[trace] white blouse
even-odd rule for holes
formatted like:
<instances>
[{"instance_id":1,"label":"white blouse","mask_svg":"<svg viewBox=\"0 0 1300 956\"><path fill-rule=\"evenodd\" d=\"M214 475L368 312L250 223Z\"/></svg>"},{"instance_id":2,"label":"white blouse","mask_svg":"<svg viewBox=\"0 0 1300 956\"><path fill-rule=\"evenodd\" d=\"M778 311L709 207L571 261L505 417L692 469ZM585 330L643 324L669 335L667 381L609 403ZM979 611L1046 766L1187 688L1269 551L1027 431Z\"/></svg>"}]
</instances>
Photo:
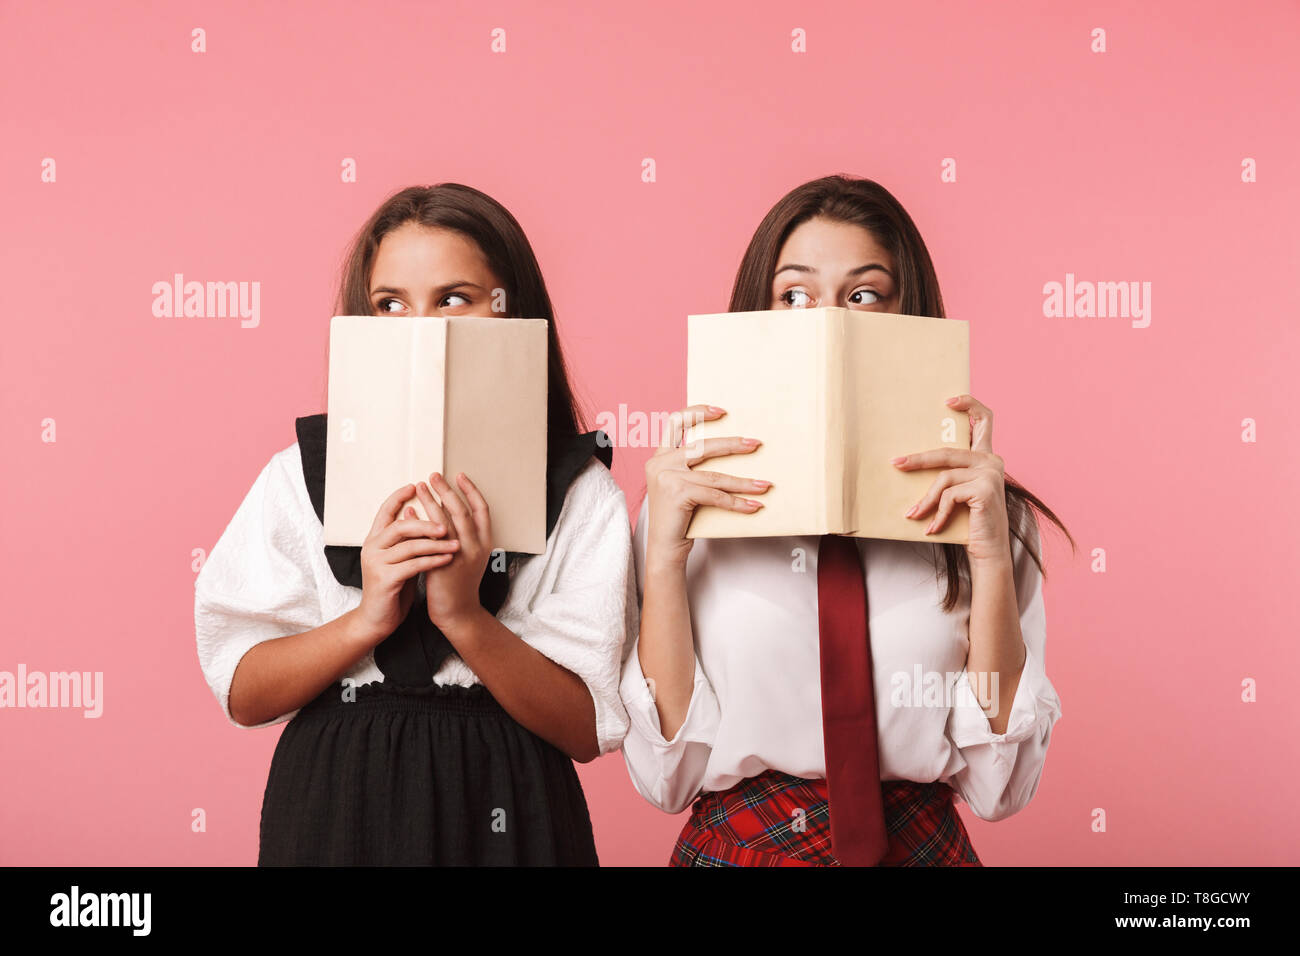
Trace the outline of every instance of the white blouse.
<instances>
[{"instance_id":1,"label":"white blouse","mask_svg":"<svg viewBox=\"0 0 1300 956\"><path fill-rule=\"evenodd\" d=\"M688 599L696 651L694 686L685 720L672 741L665 740L634 642L626 656L620 690L631 722L622 752L635 788L651 803L672 814L684 810L701 791L722 791L769 768L805 778L825 778L820 689L817 572L818 536L695 540L687 565ZM1060 703L1044 669L1045 615L1040 572L1021 543L1012 537L1014 573L1026 658L1005 734L994 734L964 671L968 648L969 594L951 614L940 610L946 584L930 559L943 563L938 544L855 538L863 558L867 588L882 779L947 782L980 819L1001 820L1025 807L1036 791ZM634 538L638 591L643 594L648 504L643 503ZM1035 521L1027 529L1036 544L1038 531Z\"/></svg>"},{"instance_id":2,"label":"white blouse","mask_svg":"<svg viewBox=\"0 0 1300 956\"><path fill-rule=\"evenodd\" d=\"M299 445L295 444L272 455L206 560L195 582L195 618L198 655L207 681L231 724L243 727L230 715L229 692L237 664L247 651L260 642L316 628L359 606L363 589L339 584L325 558L323 531L304 481ZM628 640L637 634L638 620L630 528L624 495L604 465L593 459L573 481L543 554L523 557L518 563L498 619L523 640L585 681L594 701L597 735L601 754L618 749L629 724L618 690L622 654ZM432 676L434 684L471 686L481 681L454 651ZM384 680L370 651L346 674L359 685ZM246 726L264 727L292 719L297 709L260 724Z\"/></svg>"}]
</instances>

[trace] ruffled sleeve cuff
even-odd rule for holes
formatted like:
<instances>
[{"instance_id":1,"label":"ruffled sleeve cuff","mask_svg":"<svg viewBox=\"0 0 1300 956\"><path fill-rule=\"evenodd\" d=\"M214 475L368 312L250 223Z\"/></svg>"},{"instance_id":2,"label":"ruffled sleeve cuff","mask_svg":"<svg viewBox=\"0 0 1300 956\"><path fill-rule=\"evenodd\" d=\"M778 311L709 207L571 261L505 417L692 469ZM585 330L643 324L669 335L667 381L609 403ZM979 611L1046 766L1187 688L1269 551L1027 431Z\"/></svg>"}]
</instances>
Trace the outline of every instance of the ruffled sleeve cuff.
<instances>
[{"instance_id":1,"label":"ruffled sleeve cuff","mask_svg":"<svg viewBox=\"0 0 1300 956\"><path fill-rule=\"evenodd\" d=\"M977 816L989 821L1005 818L1026 806L1036 790L1045 760L1052 729L1061 713L1059 698L1046 676L1040 659L1027 645L1025 662L1004 733L994 733L965 672L957 680L946 734L956 749L961 766L948 781Z\"/></svg>"},{"instance_id":2,"label":"ruffled sleeve cuff","mask_svg":"<svg viewBox=\"0 0 1300 956\"><path fill-rule=\"evenodd\" d=\"M195 617L199 660L207 682L229 723L241 729L260 729L290 720L298 713L296 709L264 722L255 724L241 724L233 716L230 709L230 693L236 668L247 652L264 641L312 629L313 625L306 621L288 626L264 619L244 602L207 589L196 589Z\"/></svg>"},{"instance_id":3,"label":"ruffled sleeve cuff","mask_svg":"<svg viewBox=\"0 0 1300 956\"><path fill-rule=\"evenodd\" d=\"M560 552L552 558L557 564L553 590L520 611L505 609L499 614L500 621L546 657L578 676L586 686L593 700L598 751L601 756L619 749L629 723L618 690L623 646L636 632L639 620L629 525L625 497L603 464L593 460L573 483L547 548Z\"/></svg>"},{"instance_id":4,"label":"ruffled sleeve cuff","mask_svg":"<svg viewBox=\"0 0 1300 956\"><path fill-rule=\"evenodd\" d=\"M236 727L261 728L292 719L297 709L256 725L239 724L231 715L229 697L236 669L247 652L261 642L308 631L323 624L306 542L296 520L294 489L286 465L287 450L276 455L264 467L207 558L195 581L195 625L197 652L202 671L227 720Z\"/></svg>"},{"instance_id":5,"label":"ruffled sleeve cuff","mask_svg":"<svg viewBox=\"0 0 1300 956\"><path fill-rule=\"evenodd\" d=\"M699 791L720 721L720 709L716 695L696 655L692 692L685 719L671 741L663 736L652 687L640 666L638 653L639 639L633 641L623 667L620 694L629 716L630 730L624 741L623 752L634 786L651 803L669 813L680 813Z\"/></svg>"},{"instance_id":6,"label":"ruffled sleeve cuff","mask_svg":"<svg viewBox=\"0 0 1300 956\"><path fill-rule=\"evenodd\" d=\"M1000 734L993 732L989 720L973 688L974 678L963 672L954 687L953 706L948 727L949 737L957 747L962 749L982 745L992 745L1002 748L999 752L1014 754L1014 746L1033 736L1044 721L1054 721L1060 712L1060 705L1054 690L1046 680L1040 663L1031 649L1026 646L1025 661L1014 698L1006 730Z\"/></svg>"}]
</instances>

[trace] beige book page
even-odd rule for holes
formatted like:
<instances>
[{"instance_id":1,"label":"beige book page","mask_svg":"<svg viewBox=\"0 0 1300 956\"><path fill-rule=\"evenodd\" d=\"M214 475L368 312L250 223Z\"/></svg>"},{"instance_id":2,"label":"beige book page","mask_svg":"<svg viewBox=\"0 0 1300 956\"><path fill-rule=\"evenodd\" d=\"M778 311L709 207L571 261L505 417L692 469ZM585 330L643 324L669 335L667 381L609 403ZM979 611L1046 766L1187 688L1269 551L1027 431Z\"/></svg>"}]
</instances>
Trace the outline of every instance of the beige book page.
<instances>
[{"instance_id":1,"label":"beige book page","mask_svg":"<svg viewBox=\"0 0 1300 956\"><path fill-rule=\"evenodd\" d=\"M547 322L542 319L467 317L449 318L445 476L454 489L456 472L464 472L482 493L490 509L494 548L529 554L544 553L546 542L547 396L548 386Z\"/></svg>"},{"instance_id":2,"label":"beige book page","mask_svg":"<svg viewBox=\"0 0 1300 956\"><path fill-rule=\"evenodd\" d=\"M888 459L941 447L970 448L969 416L944 404L948 397L969 392L969 323L958 320L843 310L844 335L843 374L846 395L843 428L845 448L846 532L861 537L919 541L968 543L969 510L959 502L941 532L923 534L934 513L923 520L905 518L904 513L924 495L942 469L902 472Z\"/></svg>"},{"instance_id":3,"label":"beige book page","mask_svg":"<svg viewBox=\"0 0 1300 956\"><path fill-rule=\"evenodd\" d=\"M687 405L704 404L722 407L728 414L693 428L686 440L725 436L754 437L764 442L754 453L706 459L695 468L772 481L774 485L763 495L741 495L762 502L764 507L751 515L713 507L697 507L687 534L692 538L798 535L826 531L825 463L827 310L816 309L694 315L688 317Z\"/></svg>"},{"instance_id":4,"label":"beige book page","mask_svg":"<svg viewBox=\"0 0 1300 956\"><path fill-rule=\"evenodd\" d=\"M397 488L418 478L417 461L425 474L442 466L444 397L443 388L447 337L445 319L374 316L335 316L331 322L329 366L324 538L326 545L359 546L364 543L381 504ZM411 503L423 518L423 509L415 498Z\"/></svg>"}]
</instances>

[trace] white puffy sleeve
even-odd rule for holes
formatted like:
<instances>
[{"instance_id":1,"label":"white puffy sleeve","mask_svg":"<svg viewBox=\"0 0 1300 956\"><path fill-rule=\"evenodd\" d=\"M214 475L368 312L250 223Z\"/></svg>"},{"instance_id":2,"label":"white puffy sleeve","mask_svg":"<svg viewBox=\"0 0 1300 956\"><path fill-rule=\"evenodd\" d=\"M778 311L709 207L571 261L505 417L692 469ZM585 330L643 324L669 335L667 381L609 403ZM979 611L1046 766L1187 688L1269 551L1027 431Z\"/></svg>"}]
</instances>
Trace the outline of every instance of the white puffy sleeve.
<instances>
[{"instance_id":1,"label":"white puffy sleeve","mask_svg":"<svg viewBox=\"0 0 1300 956\"><path fill-rule=\"evenodd\" d=\"M285 450L274 455L258 476L222 535L210 552L195 581L195 624L198 654L203 673L228 720L237 727L267 727L293 718L296 710L260 724L242 725L230 715L229 696L235 669L246 652L260 642L312 630L323 623L303 529L297 523L299 511L288 467L297 459Z\"/></svg>"},{"instance_id":2,"label":"white puffy sleeve","mask_svg":"<svg viewBox=\"0 0 1300 956\"><path fill-rule=\"evenodd\" d=\"M624 494L602 463L592 460L571 485L554 530L545 576L546 592L526 606L515 607L508 603L498 615L502 623L535 649L582 679L593 698L600 755L617 750L627 731L627 715L617 692L623 643L637 631L638 617L631 549L631 532Z\"/></svg>"},{"instance_id":3,"label":"white puffy sleeve","mask_svg":"<svg viewBox=\"0 0 1300 956\"><path fill-rule=\"evenodd\" d=\"M1013 536L1012 543L1015 587L1026 656L1005 733L995 735L965 673L958 678L946 732L956 750L957 769L948 781L979 818L990 821L1002 820L1024 808L1037 790L1053 727L1062 712L1058 695L1045 674L1046 619L1042 588L1042 574L1023 544ZM1037 551L1040 536L1033 510L1026 508L1027 535Z\"/></svg>"},{"instance_id":4,"label":"white puffy sleeve","mask_svg":"<svg viewBox=\"0 0 1300 956\"><path fill-rule=\"evenodd\" d=\"M720 709L717 697L703 670L697 650L695 657L694 682L685 720L672 740L664 739L652 689L640 666L638 652L639 637L635 636L625 651L620 692L629 717L630 727L623 745L624 759L635 788L649 803L673 815L683 811L700 791L720 722ZM634 537L638 598L644 595L644 572L648 505L643 502Z\"/></svg>"}]
</instances>

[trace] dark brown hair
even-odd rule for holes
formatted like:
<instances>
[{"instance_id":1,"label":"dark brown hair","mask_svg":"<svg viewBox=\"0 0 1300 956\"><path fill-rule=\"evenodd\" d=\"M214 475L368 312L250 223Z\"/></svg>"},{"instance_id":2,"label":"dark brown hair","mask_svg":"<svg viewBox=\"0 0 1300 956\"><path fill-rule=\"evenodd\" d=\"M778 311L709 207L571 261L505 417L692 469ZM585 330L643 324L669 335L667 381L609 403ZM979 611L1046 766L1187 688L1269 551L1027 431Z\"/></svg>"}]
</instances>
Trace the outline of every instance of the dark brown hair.
<instances>
[{"instance_id":1,"label":"dark brown hair","mask_svg":"<svg viewBox=\"0 0 1300 956\"><path fill-rule=\"evenodd\" d=\"M794 229L808 220L818 218L865 227L894 258L900 299L899 314L945 318L939 283L928 249L911 217L891 193L874 181L837 174L808 182L790 191L764 217L744 254L732 291L729 308L732 312L770 310L773 278L781 248ZM1010 534L1024 545L1045 578L1046 574L1038 549L1037 524L1031 505L1057 525L1075 547L1075 542L1062 522L1044 503L1007 474L1005 478L1005 496ZM938 542L932 546L943 550L947 581L943 611L952 611L958 602L962 581L969 582L970 566L964 545Z\"/></svg>"},{"instance_id":2,"label":"dark brown hair","mask_svg":"<svg viewBox=\"0 0 1300 956\"><path fill-rule=\"evenodd\" d=\"M557 332L554 311L535 254L519 223L505 207L478 189L455 183L443 183L430 186L410 186L388 197L359 230L344 263L334 312L339 315L372 315L369 284L378 248L384 235L408 223L456 231L475 243L482 251L492 272L504 283L506 317L546 319L548 324L548 449L552 461L586 427L568 379L567 369Z\"/></svg>"}]
</instances>

